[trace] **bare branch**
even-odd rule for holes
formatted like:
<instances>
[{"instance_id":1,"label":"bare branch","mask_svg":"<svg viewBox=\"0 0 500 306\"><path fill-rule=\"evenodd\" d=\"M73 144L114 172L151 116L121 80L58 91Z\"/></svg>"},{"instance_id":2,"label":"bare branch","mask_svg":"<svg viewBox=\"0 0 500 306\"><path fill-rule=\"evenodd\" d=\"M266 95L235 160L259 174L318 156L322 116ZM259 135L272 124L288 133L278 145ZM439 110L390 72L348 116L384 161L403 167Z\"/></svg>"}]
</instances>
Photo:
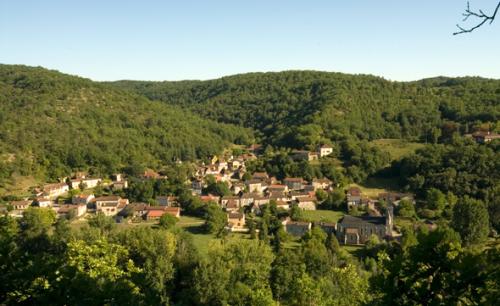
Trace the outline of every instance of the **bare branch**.
<instances>
[{"instance_id":1,"label":"bare branch","mask_svg":"<svg viewBox=\"0 0 500 306\"><path fill-rule=\"evenodd\" d=\"M456 25L459 30L459 31L453 33L453 35L456 35L465 33L469 33L482 26L486 23L489 22L490 25L494 20L500 8L500 1L499 1L492 15L488 15L484 13L482 9L477 10L479 11L474 11L470 9L470 5L468 1L467 3L467 7L465 11L465 13L463 13L464 18L463 21L467 21L471 16L480 20L476 25L469 28L465 28L461 26L458 24Z\"/></svg>"}]
</instances>

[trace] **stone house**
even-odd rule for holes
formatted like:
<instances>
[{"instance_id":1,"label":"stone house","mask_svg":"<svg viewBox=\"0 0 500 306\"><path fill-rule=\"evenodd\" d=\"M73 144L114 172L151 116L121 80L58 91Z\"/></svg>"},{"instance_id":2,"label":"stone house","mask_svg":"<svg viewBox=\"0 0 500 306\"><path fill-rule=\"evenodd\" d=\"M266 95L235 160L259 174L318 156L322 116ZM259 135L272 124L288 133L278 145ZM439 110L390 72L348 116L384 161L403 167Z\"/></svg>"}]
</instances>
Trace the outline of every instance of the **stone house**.
<instances>
[{"instance_id":1,"label":"stone house","mask_svg":"<svg viewBox=\"0 0 500 306\"><path fill-rule=\"evenodd\" d=\"M83 194L79 194L81 195L76 195L72 197L72 204L88 204L94 200L95 198L94 194L87 194L89 195Z\"/></svg>"},{"instance_id":2,"label":"stone house","mask_svg":"<svg viewBox=\"0 0 500 306\"><path fill-rule=\"evenodd\" d=\"M302 209L303 210L316 210L316 205L315 203L316 199L311 197L300 197L296 199L298 207Z\"/></svg>"},{"instance_id":3,"label":"stone house","mask_svg":"<svg viewBox=\"0 0 500 306\"><path fill-rule=\"evenodd\" d=\"M300 237L302 236L311 230L312 226L311 222L292 221L288 218L282 222L285 231L290 234L294 236L298 236Z\"/></svg>"},{"instance_id":4,"label":"stone house","mask_svg":"<svg viewBox=\"0 0 500 306\"><path fill-rule=\"evenodd\" d=\"M245 184L248 188L248 192L253 193L257 193L261 194L263 191L262 185L262 181L256 179L252 179L245 182Z\"/></svg>"},{"instance_id":5,"label":"stone house","mask_svg":"<svg viewBox=\"0 0 500 306\"><path fill-rule=\"evenodd\" d=\"M14 210L18 210L22 211L27 209L27 208L31 206L32 202L33 201L24 200L22 201L14 201L10 202L10 204L13 208Z\"/></svg>"},{"instance_id":6,"label":"stone house","mask_svg":"<svg viewBox=\"0 0 500 306\"><path fill-rule=\"evenodd\" d=\"M102 196L104 197L99 197L95 199L96 210L97 212L101 212L107 216L114 216L118 214L127 204L128 206L128 199L122 199L121 197L117 196Z\"/></svg>"},{"instance_id":7,"label":"stone house","mask_svg":"<svg viewBox=\"0 0 500 306\"><path fill-rule=\"evenodd\" d=\"M325 178L321 179L316 179L316 178L312 180L311 185L313 186L314 190L315 191L319 189L326 190L330 189L332 182L328 179Z\"/></svg>"},{"instance_id":8,"label":"stone house","mask_svg":"<svg viewBox=\"0 0 500 306\"><path fill-rule=\"evenodd\" d=\"M347 191L346 195L347 205L348 203L348 208L350 208L354 206L358 206L362 204L362 193L359 187L350 187Z\"/></svg>"},{"instance_id":9,"label":"stone house","mask_svg":"<svg viewBox=\"0 0 500 306\"><path fill-rule=\"evenodd\" d=\"M43 186L43 190L44 194L50 198L54 198L66 193L69 191L69 186L65 183L57 183L55 184L50 184Z\"/></svg>"},{"instance_id":10,"label":"stone house","mask_svg":"<svg viewBox=\"0 0 500 306\"><path fill-rule=\"evenodd\" d=\"M285 178L283 181L283 183L287 186L289 190L300 190L304 188L304 180L301 178Z\"/></svg>"},{"instance_id":11,"label":"stone house","mask_svg":"<svg viewBox=\"0 0 500 306\"><path fill-rule=\"evenodd\" d=\"M491 131L480 131L472 134L472 136L477 143L481 143L482 144L490 142L497 139L500 139L500 134L489 132Z\"/></svg>"},{"instance_id":12,"label":"stone house","mask_svg":"<svg viewBox=\"0 0 500 306\"><path fill-rule=\"evenodd\" d=\"M227 218L228 228L231 232L236 232L247 231L246 226L245 228L246 223L245 219L245 215L244 213L236 212L231 212L227 214Z\"/></svg>"},{"instance_id":13,"label":"stone house","mask_svg":"<svg viewBox=\"0 0 500 306\"><path fill-rule=\"evenodd\" d=\"M295 150L291 152L291 158L295 161L303 161L301 160L310 161L316 160L318 159L318 155L316 152L312 152L304 150Z\"/></svg>"}]
</instances>

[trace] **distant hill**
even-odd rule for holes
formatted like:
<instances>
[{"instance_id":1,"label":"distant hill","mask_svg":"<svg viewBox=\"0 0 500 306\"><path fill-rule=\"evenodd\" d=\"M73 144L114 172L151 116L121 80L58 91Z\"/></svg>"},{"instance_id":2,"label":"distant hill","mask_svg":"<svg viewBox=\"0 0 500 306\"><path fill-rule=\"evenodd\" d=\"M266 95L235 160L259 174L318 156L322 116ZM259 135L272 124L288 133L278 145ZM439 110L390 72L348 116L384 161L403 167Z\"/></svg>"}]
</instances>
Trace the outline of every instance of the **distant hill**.
<instances>
[{"instance_id":1,"label":"distant hill","mask_svg":"<svg viewBox=\"0 0 500 306\"><path fill-rule=\"evenodd\" d=\"M267 142L277 145L300 147L347 137L361 139L402 138L417 141L429 140L436 131L444 128L466 132L474 126L484 123L496 124L500 117L500 81L480 78L451 78L441 77L413 82L393 82L369 75L355 75L310 71L288 71L275 73L253 73L231 76L209 81L155 82L121 81L110 83L118 88L141 94L149 98L188 108L204 117L227 123L239 124L258 130Z\"/></svg>"},{"instance_id":2,"label":"distant hill","mask_svg":"<svg viewBox=\"0 0 500 306\"><path fill-rule=\"evenodd\" d=\"M8 177L13 171L19 172L23 175L37 175L48 178L54 178L69 174L71 170L89 168L98 173L111 173L131 165L137 165L154 167L170 162L175 159L190 160L204 157L222 151L229 143L248 143L252 136L250 130L205 119L177 107L160 102L153 102L144 97L85 79L39 68L22 66L0 65L0 178Z\"/></svg>"}]
</instances>

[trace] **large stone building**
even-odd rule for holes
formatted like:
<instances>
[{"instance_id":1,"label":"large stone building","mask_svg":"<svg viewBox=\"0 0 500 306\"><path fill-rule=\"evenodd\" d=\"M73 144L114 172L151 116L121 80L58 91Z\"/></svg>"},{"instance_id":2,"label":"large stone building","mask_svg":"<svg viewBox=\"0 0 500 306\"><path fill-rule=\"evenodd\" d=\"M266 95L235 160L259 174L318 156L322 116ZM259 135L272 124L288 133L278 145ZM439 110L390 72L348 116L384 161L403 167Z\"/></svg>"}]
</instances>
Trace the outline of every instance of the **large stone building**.
<instances>
[{"instance_id":1,"label":"large stone building","mask_svg":"<svg viewBox=\"0 0 500 306\"><path fill-rule=\"evenodd\" d=\"M358 217L347 215L343 217L337 225L337 238L340 243L347 244L352 244L356 245L363 244L369 239L371 235L375 235L381 239L384 239L392 236L393 220L393 208L390 206L385 216L380 217L364 216Z\"/></svg>"}]
</instances>

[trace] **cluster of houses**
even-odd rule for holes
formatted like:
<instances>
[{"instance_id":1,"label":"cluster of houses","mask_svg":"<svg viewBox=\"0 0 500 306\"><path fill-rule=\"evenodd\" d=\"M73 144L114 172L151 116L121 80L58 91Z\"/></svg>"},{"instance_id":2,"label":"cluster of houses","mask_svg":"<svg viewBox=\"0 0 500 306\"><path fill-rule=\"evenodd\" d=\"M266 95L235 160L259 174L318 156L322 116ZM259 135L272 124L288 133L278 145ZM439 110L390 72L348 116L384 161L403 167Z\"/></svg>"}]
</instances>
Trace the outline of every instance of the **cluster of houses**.
<instances>
[{"instance_id":1,"label":"cluster of houses","mask_svg":"<svg viewBox=\"0 0 500 306\"><path fill-rule=\"evenodd\" d=\"M91 189L96 187L100 184L109 187L113 190L119 190L128 188L128 183L121 174L112 175L112 182L106 182L100 178L93 178L87 177L85 173L77 172L72 179L62 178L61 183L49 184L35 190L35 197L17 201L11 201L12 210L8 214L14 217L22 217L24 211L30 207L35 207L50 208L54 210L58 217L80 218L88 214L100 213L112 217L124 215L147 220L154 220L158 219L165 214L169 214L179 218L181 211L176 198L171 196L157 197L157 206L144 203L129 203L129 200L116 195L96 197L90 192L83 193L73 196L70 204L59 204L56 199L67 194L72 189ZM156 179L163 177L151 170L146 170L143 176L144 179Z\"/></svg>"},{"instance_id":2,"label":"cluster of houses","mask_svg":"<svg viewBox=\"0 0 500 306\"><path fill-rule=\"evenodd\" d=\"M10 203L13 209L9 214L14 217L22 217L23 212L31 206L38 207L50 208L54 210L58 217L80 218L88 214L92 214L101 213L110 217L121 216L123 212L127 212L126 216L148 220L154 220L158 219L165 214L169 214L176 217L180 217L181 211L176 202L172 200L164 202L163 197L158 197L158 205L151 205L144 203L129 203L129 200L116 195L96 197L92 194L80 194L72 198L71 204L58 204L54 201L46 198L37 198L30 200L13 201Z\"/></svg>"},{"instance_id":3,"label":"cluster of houses","mask_svg":"<svg viewBox=\"0 0 500 306\"><path fill-rule=\"evenodd\" d=\"M316 196L316 190L331 191L334 187L334 183L327 179L313 179L310 183L301 178L287 177L280 181L264 172L256 172L242 180L246 172L245 161L255 158L251 155L242 155L235 158L231 156L227 159L214 157L209 164L198 167L191 185L192 193L200 197L202 201L218 203L227 213L227 228L233 232L243 232L248 231L246 226L245 211L250 211L259 214L262 206L274 201L279 209L289 210L294 205L304 210L315 210L318 203ZM285 231L295 236L301 236L308 232L314 226L319 226L327 232L335 235L342 244L364 244L371 235L377 235L380 239L391 238L396 235L393 230L393 206L397 206L401 200L406 199L414 201L410 194L390 193L380 194L376 200L363 196L360 188L354 187L347 191L347 203L350 208L355 207L364 208L372 213L366 216L357 217L346 215L337 223L330 223L320 222L315 224L311 222L293 221L288 218L282 221ZM219 182L226 182L230 188L232 195L220 197L209 194L202 194L206 184L204 180L207 175L211 175ZM321 146L318 153L306 151L292 151L293 159L314 160L316 156L325 156L332 153L332 148L327 146ZM380 201L384 201L390 206L383 215L378 211L375 204Z\"/></svg>"},{"instance_id":4,"label":"cluster of houses","mask_svg":"<svg viewBox=\"0 0 500 306\"><path fill-rule=\"evenodd\" d=\"M244 176L246 172L245 162L257 158L252 154L244 154L237 157L221 158L213 157L208 165L202 165L197 168L191 183L191 188L193 195L199 196L203 202L216 202L227 212L228 220L228 228L232 231L246 231L245 218L242 210L250 211L259 214L262 206L274 201L278 208L289 210L293 204L304 210L315 210L317 205L316 192L319 189L330 191L333 187L333 183L327 179L313 179L310 183L301 178L289 177L279 180L275 177L270 176L265 172L255 172L244 180ZM210 175L218 182L225 182L231 190L232 195L220 197L210 194L203 194L203 190L207 185L205 178Z\"/></svg>"},{"instance_id":5,"label":"cluster of houses","mask_svg":"<svg viewBox=\"0 0 500 306\"><path fill-rule=\"evenodd\" d=\"M314 179L309 182L301 178L289 177L279 180L265 172L247 173L246 163L257 158L261 146L252 146L247 153L236 156L220 157L214 156L208 163L197 166L190 182L192 194L199 197L201 201L217 203L227 214L227 229L233 232L247 232L245 212L260 214L263 206L275 202L278 208L289 211L294 205L303 210L315 210L318 203L316 196L318 190L330 191L336 187L333 182L327 179ZM165 213L180 218L181 210L175 196L156 197L156 206L143 203L129 203L129 200L116 195L96 197L89 192L73 196L70 204L57 204L53 200L65 194L72 189L91 189L99 185L108 186L113 190L128 189L128 184L121 174L113 175L111 181L88 177L83 173L76 173L72 179L63 178L64 183L50 184L37 191L35 198L11 202L13 210L9 213L13 216L21 217L24 210L31 206L50 207L61 217L81 218L87 214L100 213L112 217L126 216L138 220L155 220L161 218ZM321 222L314 224L310 222L293 221L289 218L281 221L285 231L296 236L302 236L314 226L319 226L328 233L335 234L340 242L346 244L364 244L371 235L377 235L381 239L394 236L392 207L398 205L401 200L415 201L410 194L390 193L380 194L377 200L362 196L360 188L352 187L347 190L346 195L348 208L362 208L372 213L359 217L346 215L337 223L327 223ZM292 151L291 157L296 160L305 160L309 161L332 154L333 150L332 146L322 145L316 152L306 151ZM205 193L208 176L212 176L218 182L226 182L232 194L221 197ZM153 170L146 170L142 176L143 179L168 179ZM390 206L383 215L378 211L375 204L382 200Z\"/></svg>"}]
</instances>

